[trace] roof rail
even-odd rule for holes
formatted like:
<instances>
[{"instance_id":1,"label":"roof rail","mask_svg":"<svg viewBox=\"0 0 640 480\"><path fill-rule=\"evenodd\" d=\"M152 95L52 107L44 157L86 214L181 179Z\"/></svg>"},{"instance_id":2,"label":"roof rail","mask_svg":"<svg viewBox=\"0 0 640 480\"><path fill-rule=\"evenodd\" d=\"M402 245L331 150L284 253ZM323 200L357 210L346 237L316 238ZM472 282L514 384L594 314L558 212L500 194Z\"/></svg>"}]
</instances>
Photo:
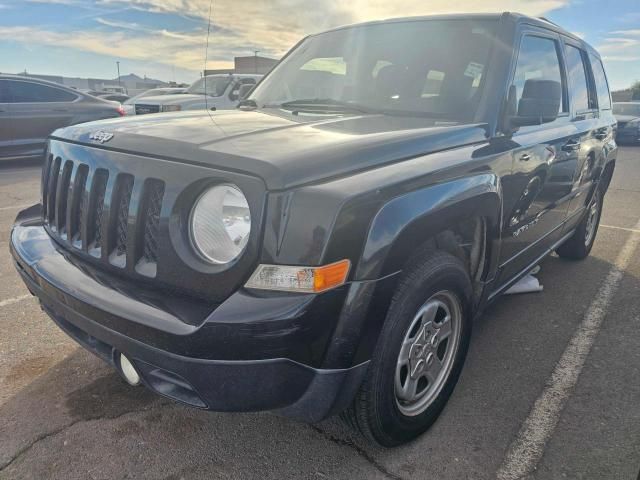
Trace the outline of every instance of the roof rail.
<instances>
[{"instance_id":1,"label":"roof rail","mask_svg":"<svg viewBox=\"0 0 640 480\"><path fill-rule=\"evenodd\" d=\"M545 17L537 17L541 20L546 21L546 22L558 27L561 28L558 24L552 21Z\"/></svg>"}]
</instances>

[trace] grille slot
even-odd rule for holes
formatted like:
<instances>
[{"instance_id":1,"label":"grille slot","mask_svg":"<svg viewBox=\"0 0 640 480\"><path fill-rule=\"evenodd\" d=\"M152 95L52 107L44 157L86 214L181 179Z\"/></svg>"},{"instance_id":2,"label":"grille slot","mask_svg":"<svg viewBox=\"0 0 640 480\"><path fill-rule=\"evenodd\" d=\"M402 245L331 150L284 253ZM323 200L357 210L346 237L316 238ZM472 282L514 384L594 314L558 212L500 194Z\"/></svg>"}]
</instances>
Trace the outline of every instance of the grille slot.
<instances>
[{"instance_id":1,"label":"grille slot","mask_svg":"<svg viewBox=\"0 0 640 480\"><path fill-rule=\"evenodd\" d=\"M73 245L77 248L82 248L82 239L81 235L82 229L83 214L86 210L86 197L87 199L86 185L88 174L88 165L80 165L76 174L72 192L73 194L70 203L70 210L68 230L68 238Z\"/></svg>"},{"instance_id":2,"label":"grille slot","mask_svg":"<svg viewBox=\"0 0 640 480\"><path fill-rule=\"evenodd\" d=\"M55 230L54 219L55 221L55 205L56 199L58 178L60 170L61 161L60 156L54 160L48 179L47 192L48 192L47 205L47 215L46 219L53 229Z\"/></svg>"},{"instance_id":3,"label":"grille slot","mask_svg":"<svg viewBox=\"0 0 640 480\"><path fill-rule=\"evenodd\" d=\"M104 235L103 230L103 223L105 203L106 188L109 175L109 171L102 169L98 169L95 174L92 190L92 194L94 199L93 207L87 216L89 223L87 227L88 233L88 240L89 250L95 257L100 257L102 248Z\"/></svg>"},{"instance_id":4,"label":"grille slot","mask_svg":"<svg viewBox=\"0 0 640 480\"><path fill-rule=\"evenodd\" d=\"M44 218L47 218L47 195L49 178L51 170L53 159L53 155L49 154L46 159L43 167L42 176L42 198L43 212Z\"/></svg>"},{"instance_id":5,"label":"grille slot","mask_svg":"<svg viewBox=\"0 0 640 480\"><path fill-rule=\"evenodd\" d=\"M70 161L66 161L63 167L57 187L57 190L55 206L55 219L57 230L63 238L66 237L66 226L68 199L71 175L73 167L73 163Z\"/></svg>"},{"instance_id":6,"label":"grille slot","mask_svg":"<svg viewBox=\"0 0 640 480\"><path fill-rule=\"evenodd\" d=\"M158 241L160 216L165 187L165 182L155 179L147 179L144 186L143 197L141 208L140 221L143 225L142 231L138 241L138 247L137 251L142 253L136 265L136 270L140 273L147 276L155 277L158 257Z\"/></svg>"},{"instance_id":7,"label":"grille slot","mask_svg":"<svg viewBox=\"0 0 640 480\"><path fill-rule=\"evenodd\" d=\"M112 208L115 208L115 215L114 248L110 255L110 263L123 268L126 264L128 232L129 207L133 190L134 180L133 176L126 174L120 174L117 179L116 188L115 200L112 204Z\"/></svg>"}]
</instances>

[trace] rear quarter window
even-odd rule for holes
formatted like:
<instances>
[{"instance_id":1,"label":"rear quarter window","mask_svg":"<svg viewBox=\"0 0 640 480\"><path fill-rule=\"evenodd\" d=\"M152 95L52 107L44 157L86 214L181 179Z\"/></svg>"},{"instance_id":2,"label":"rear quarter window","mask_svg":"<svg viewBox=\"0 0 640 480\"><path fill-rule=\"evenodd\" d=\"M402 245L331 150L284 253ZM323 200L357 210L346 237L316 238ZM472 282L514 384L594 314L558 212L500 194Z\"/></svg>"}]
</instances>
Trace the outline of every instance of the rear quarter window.
<instances>
[{"instance_id":1,"label":"rear quarter window","mask_svg":"<svg viewBox=\"0 0 640 480\"><path fill-rule=\"evenodd\" d=\"M591 53L589 56L594 77L597 94L599 108L602 110L611 110L611 99L607 80L603 65L600 59Z\"/></svg>"},{"instance_id":2,"label":"rear quarter window","mask_svg":"<svg viewBox=\"0 0 640 480\"><path fill-rule=\"evenodd\" d=\"M567 65L567 70L569 79L570 95L575 113L585 112L596 107L590 91L588 77L583 55L581 50L571 45L565 45L565 50Z\"/></svg>"}]
</instances>

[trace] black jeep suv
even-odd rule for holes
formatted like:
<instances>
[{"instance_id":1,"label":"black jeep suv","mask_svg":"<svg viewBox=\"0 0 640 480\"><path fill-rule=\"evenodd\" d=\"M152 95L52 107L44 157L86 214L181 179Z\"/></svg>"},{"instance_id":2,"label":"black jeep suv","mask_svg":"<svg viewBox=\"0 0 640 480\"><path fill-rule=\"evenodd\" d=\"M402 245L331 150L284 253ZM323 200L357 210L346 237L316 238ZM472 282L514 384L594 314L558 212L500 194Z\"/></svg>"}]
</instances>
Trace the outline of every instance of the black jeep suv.
<instances>
[{"instance_id":1,"label":"black jeep suv","mask_svg":"<svg viewBox=\"0 0 640 480\"><path fill-rule=\"evenodd\" d=\"M369 438L389 447L421 435L435 420L455 387L467 352L474 317L551 252L576 260L588 256L597 231L603 199L613 172L617 150L610 96L601 60L591 46L548 21L507 13L400 19L339 28L303 39L258 85L237 111L176 113L87 124L56 131L49 140L42 181L42 203L20 213L12 232L11 250L21 277L55 322L82 345L113 365L130 384L142 383L155 392L196 407L220 411L272 410L310 423L340 412Z\"/></svg>"}]
</instances>

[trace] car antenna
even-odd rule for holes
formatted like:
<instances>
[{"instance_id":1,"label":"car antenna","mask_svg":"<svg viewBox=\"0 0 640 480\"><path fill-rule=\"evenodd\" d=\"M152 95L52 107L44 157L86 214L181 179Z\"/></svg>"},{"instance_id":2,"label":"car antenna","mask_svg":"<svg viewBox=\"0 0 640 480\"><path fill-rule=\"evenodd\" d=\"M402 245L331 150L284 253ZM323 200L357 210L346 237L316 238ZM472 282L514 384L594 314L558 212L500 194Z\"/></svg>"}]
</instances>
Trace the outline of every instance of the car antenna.
<instances>
[{"instance_id":1,"label":"car antenna","mask_svg":"<svg viewBox=\"0 0 640 480\"><path fill-rule=\"evenodd\" d=\"M208 102L207 85L206 74L208 59L208 55L209 41L211 26L211 20L213 8L213 0L210 0L209 10L208 17L208 22L206 43L205 52L205 59L203 73L204 88L205 98L205 108L211 121L226 135L226 133L217 123L213 117L210 110L208 106Z\"/></svg>"}]
</instances>

